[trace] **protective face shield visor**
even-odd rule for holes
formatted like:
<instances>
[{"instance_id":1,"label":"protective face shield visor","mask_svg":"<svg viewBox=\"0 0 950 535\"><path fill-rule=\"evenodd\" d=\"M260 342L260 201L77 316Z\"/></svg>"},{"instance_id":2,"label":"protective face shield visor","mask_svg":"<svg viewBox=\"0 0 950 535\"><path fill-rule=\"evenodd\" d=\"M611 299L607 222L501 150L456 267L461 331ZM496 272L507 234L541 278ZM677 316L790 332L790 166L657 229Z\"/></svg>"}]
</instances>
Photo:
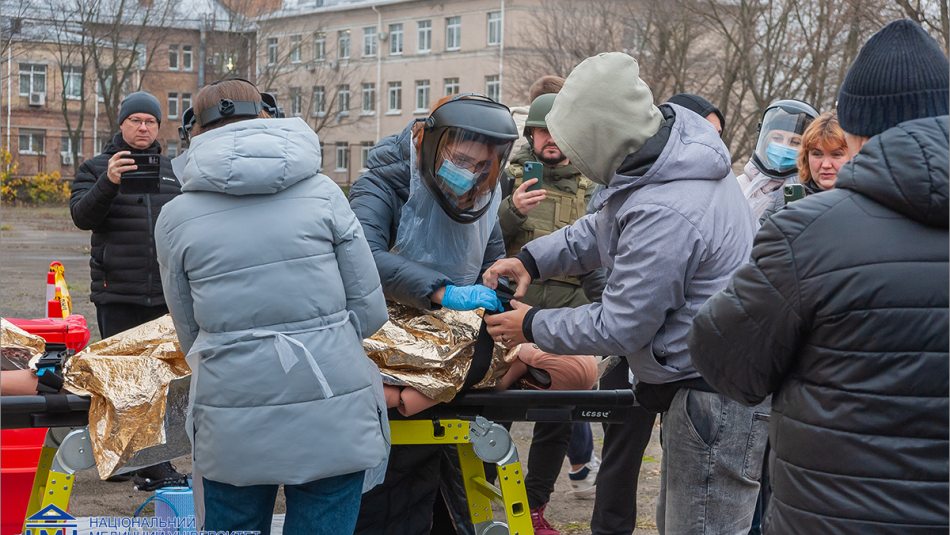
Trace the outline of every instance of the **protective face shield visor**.
<instances>
[{"instance_id":1,"label":"protective face shield visor","mask_svg":"<svg viewBox=\"0 0 950 535\"><path fill-rule=\"evenodd\" d=\"M421 174L425 183L448 216L462 223L470 223L480 218L490 204L513 142L500 140L456 127L450 127L441 130L434 154L427 154L423 147Z\"/></svg>"},{"instance_id":2,"label":"protective face shield visor","mask_svg":"<svg viewBox=\"0 0 950 535\"><path fill-rule=\"evenodd\" d=\"M778 178L784 178L793 174L797 171L797 159L802 141L802 134L814 118L807 113L779 106L768 108L763 116L762 123L754 155L756 166L765 174Z\"/></svg>"}]
</instances>

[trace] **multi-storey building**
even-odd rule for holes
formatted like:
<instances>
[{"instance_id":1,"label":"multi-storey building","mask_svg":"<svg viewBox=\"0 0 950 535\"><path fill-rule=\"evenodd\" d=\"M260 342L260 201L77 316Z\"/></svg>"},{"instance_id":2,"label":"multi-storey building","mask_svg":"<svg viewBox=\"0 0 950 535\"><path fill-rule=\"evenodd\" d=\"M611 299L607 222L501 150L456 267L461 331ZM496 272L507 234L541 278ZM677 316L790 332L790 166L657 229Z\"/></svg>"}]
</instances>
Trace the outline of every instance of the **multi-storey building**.
<instances>
[{"instance_id":1,"label":"multi-storey building","mask_svg":"<svg viewBox=\"0 0 950 535\"><path fill-rule=\"evenodd\" d=\"M325 5L321 2L284 2L284 9L258 19L257 48L257 84L275 93L288 116L302 117L318 132L323 148L323 172L342 185L351 184L365 166L370 148L382 137L400 131L411 121L427 115L429 108L445 95L475 91L509 104L524 104L528 97L506 81L506 67L511 54L525 37L523 29L532 25L534 11L541 8L539 0L379 0Z\"/></svg>"}]
</instances>

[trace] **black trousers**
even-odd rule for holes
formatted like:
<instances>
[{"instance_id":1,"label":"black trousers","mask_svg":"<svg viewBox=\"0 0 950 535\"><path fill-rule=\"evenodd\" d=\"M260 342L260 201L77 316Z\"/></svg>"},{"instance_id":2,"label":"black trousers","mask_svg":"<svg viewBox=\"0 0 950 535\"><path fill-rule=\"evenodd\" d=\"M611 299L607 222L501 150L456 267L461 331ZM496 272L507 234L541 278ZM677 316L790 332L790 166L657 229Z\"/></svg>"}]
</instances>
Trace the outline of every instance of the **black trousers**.
<instances>
[{"instance_id":1,"label":"black trousers","mask_svg":"<svg viewBox=\"0 0 950 535\"><path fill-rule=\"evenodd\" d=\"M529 509L535 509L548 503L561 470L565 459L572 432L572 423L566 422L538 422L534 424L532 441L529 450L525 480Z\"/></svg>"},{"instance_id":2,"label":"black trousers","mask_svg":"<svg viewBox=\"0 0 950 535\"><path fill-rule=\"evenodd\" d=\"M635 530L637 515L637 496L638 480L643 454L649 442L656 417L655 413L636 407L624 422L604 424L604 439L601 464L597 478L595 501L591 522L592 535L629 535ZM601 390L631 388L628 378L628 367L624 360L601 379Z\"/></svg>"},{"instance_id":3,"label":"black trousers","mask_svg":"<svg viewBox=\"0 0 950 535\"><path fill-rule=\"evenodd\" d=\"M166 305L149 306L115 303L96 304L97 321L101 337L104 339L147 322L158 318L168 313Z\"/></svg>"}]
</instances>

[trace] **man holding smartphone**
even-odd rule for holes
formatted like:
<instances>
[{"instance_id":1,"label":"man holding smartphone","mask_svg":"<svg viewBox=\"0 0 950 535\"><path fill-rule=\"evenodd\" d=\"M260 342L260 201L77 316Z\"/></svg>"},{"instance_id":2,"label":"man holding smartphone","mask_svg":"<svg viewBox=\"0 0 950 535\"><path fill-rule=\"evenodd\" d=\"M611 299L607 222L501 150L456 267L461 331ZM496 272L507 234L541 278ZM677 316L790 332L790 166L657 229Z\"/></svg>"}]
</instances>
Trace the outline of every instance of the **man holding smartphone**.
<instances>
[{"instance_id":1,"label":"man holding smartphone","mask_svg":"<svg viewBox=\"0 0 950 535\"><path fill-rule=\"evenodd\" d=\"M169 158L161 154L161 147L157 140L162 113L159 101L148 92L136 92L127 96L121 103L119 111L119 131L98 155L82 163L71 187L70 210L73 221L81 230L92 230L90 268L92 282L90 299L96 306L98 328L103 339L167 314L154 244L154 227L162 207L180 193L180 184L174 174ZM122 181L127 173L139 171L134 157L142 158L148 155L157 156L160 161L157 175L138 177L136 181L148 182L147 189L158 193L127 193ZM140 476L155 481L180 476L168 462L138 471Z\"/></svg>"},{"instance_id":2,"label":"man holding smartphone","mask_svg":"<svg viewBox=\"0 0 950 535\"><path fill-rule=\"evenodd\" d=\"M508 254L514 257L528 241L546 235L571 224L585 213L594 185L572 164L558 147L547 130L545 117L552 107L556 93L547 93L533 98L523 132L528 143L512 157L508 172L514 181L515 190L503 201L499 211L499 219ZM570 459L572 469L569 475L574 496L593 499L599 462L593 454L593 443L589 424L585 422L574 425L567 423L535 423L525 483L535 531L539 535L553 535L558 533L543 517L544 508L548 502L566 454ZM524 301L542 308L577 307L589 302L577 277L561 277L532 284Z\"/></svg>"}]
</instances>

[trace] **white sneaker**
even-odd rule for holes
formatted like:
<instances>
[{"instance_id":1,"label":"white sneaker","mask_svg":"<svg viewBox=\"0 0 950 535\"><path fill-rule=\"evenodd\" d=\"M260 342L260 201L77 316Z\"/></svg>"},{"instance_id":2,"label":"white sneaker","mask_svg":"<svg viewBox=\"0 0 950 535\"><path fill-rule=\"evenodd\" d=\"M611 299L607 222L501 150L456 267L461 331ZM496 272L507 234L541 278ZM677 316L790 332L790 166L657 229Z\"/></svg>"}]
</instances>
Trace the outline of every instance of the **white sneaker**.
<instances>
[{"instance_id":1,"label":"white sneaker","mask_svg":"<svg viewBox=\"0 0 950 535\"><path fill-rule=\"evenodd\" d=\"M596 478L599 471L600 461L594 454L590 461L577 471L570 471L568 475L572 489L572 493L574 497L582 499L590 499L594 498L596 490Z\"/></svg>"}]
</instances>

